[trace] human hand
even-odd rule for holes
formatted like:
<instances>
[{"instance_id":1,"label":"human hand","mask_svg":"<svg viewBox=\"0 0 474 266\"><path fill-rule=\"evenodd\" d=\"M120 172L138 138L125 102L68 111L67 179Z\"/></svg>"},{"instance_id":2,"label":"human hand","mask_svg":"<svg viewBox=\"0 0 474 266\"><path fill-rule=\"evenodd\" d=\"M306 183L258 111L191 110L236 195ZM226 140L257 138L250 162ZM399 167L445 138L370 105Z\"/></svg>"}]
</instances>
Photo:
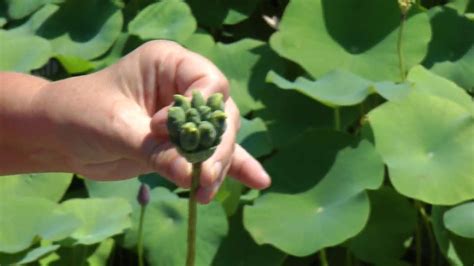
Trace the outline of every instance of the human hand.
<instances>
[{"instance_id":1,"label":"human hand","mask_svg":"<svg viewBox=\"0 0 474 266\"><path fill-rule=\"evenodd\" d=\"M224 94L228 126L221 143L212 157L203 163L200 186L197 197L201 203L207 203L213 198L227 173L248 186L259 189L269 186L270 180L260 164L241 147L234 142L240 125L239 111L229 95L229 85L222 73L209 61L203 57L169 41L152 41L143 45L123 58L118 63L95 73L50 83L42 88L33 100L36 109L44 119L44 126L51 128L54 133L48 134L50 155L62 168L55 170L71 171L95 180L111 180L128 178L144 173L155 171L182 187L190 187L191 179L191 165L177 153L169 141L166 126L167 107L172 103L174 94L183 94L190 97L192 89L200 90L205 97L217 92Z\"/></svg>"}]
</instances>

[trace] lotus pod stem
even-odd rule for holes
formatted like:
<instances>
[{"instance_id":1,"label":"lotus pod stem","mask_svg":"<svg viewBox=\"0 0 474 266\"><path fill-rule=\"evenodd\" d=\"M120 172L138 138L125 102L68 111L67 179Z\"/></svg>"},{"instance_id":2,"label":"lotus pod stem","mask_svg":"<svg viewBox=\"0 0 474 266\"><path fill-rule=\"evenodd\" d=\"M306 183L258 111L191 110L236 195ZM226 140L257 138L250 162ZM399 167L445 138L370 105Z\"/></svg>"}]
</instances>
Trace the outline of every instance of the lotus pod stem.
<instances>
[{"instance_id":1,"label":"lotus pod stem","mask_svg":"<svg viewBox=\"0 0 474 266\"><path fill-rule=\"evenodd\" d=\"M178 152L186 158L193 165L192 176L192 184L188 204L188 226L187 251L186 266L195 266L196 242L197 202L196 198L197 190L199 186L202 162L209 158L214 152L220 141L222 135L226 128L226 116L224 109L223 94L215 94L209 97L206 102L204 98L200 92L195 90L190 102L186 97L178 95L173 96L175 100L174 107L169 108L167 126L170 133L170 140L177 148Z\"/></svg>"}]
</instances>

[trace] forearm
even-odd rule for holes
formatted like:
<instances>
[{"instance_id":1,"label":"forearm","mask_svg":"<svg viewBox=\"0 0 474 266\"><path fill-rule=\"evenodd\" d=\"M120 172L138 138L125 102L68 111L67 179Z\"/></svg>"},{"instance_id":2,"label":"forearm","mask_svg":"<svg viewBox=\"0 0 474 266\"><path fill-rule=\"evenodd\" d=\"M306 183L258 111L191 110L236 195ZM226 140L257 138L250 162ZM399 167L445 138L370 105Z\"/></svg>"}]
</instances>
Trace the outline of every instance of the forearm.
<instances>
[{"instance_id":1,"label":"forearm","mask_svg":"<svg viewBox=\"0 0 474 266\"><path fill-rule=\"evenodd\" d=\"M0 175L31 172L56 171L62 171L52 164L62 159L53 157L61 157L54 150L49 140L51 139L50 123L36 108L33 103L35 97L49 82L46 80L25 74L4 72L0 72Z\"/></svg>"}]
</instances>

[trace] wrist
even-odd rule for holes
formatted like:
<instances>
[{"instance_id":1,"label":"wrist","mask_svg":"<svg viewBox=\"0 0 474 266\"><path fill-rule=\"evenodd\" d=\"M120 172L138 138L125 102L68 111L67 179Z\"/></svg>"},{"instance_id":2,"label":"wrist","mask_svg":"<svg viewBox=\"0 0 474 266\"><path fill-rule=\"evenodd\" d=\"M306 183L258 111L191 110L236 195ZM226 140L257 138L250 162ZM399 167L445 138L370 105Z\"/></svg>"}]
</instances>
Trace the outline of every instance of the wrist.
<instances>
[{"instance_id":1,"label":"wrist","mask_svg":"<svg viewBox=\"0 0 474 266\"><path fill-rule=\"evenodd\" d=\"M62 171L61 165L56 164L61 157L55 148L52 142L53 136L53 126L51 122L45 115L41 106L36 105L35 98L44 90L46 90L50 82L43 79L23 74L15 73L0 73L0 77L2 85L0 89L0 159L1 163L0 167L0 174L7 174L31 172L45 172Z\"/></svg>"}]
</instances>

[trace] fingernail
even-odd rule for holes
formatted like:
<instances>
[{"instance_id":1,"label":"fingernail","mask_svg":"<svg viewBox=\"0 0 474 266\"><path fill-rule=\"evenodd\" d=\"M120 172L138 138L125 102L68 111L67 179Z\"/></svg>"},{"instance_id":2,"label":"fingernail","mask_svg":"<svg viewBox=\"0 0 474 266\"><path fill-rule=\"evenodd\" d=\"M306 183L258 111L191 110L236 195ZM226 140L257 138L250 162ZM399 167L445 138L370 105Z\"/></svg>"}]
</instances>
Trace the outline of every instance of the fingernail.
<instances>
[{"instance_id":1,"label":"fingernail","mask_svg":"<svg viewBox=\"0 0 474 266\"><path fill-rule=\"evenodd\" d=\"M222 163L218 161L219 162L215 162L213 168L213 180L211 181L215 182L219 177L221 173L222 169Z\"/></svg>"}]
</instances>

